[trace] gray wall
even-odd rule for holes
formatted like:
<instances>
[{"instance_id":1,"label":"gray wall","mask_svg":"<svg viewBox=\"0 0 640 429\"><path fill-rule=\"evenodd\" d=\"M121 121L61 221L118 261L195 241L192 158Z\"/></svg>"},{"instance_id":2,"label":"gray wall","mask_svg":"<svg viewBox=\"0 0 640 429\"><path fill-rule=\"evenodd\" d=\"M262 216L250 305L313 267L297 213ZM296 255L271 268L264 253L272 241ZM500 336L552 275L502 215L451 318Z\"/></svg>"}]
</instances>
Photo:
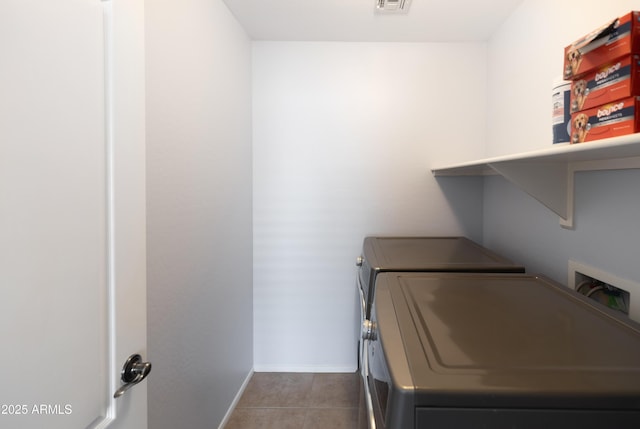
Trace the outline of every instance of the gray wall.
<instances>
[{"instance_id":1,"label":"gray wall","mask_svg":"<svg viewBox=\"0 0 640 429\"><path fill-rule=\"evenodd\" d=\"M148 215L148 346L154 370L149 380L149 427L153 429L217 428L252 368L252 294L251 49L250 41L221 0L183 0L176 2L146 2Z\"/></svg>"},{"instance_id":2,"label":"gray wall","mask_svg":"<svg viewBox=\"0 0 640 429\"><path fill-rule=\"evenodd\" d=\"M631 281L640 282L639 246L640 240L640 171L581 172L576 175L575 230L561 229L556 215L503 179L495 176L484 180L484 245L511 256L528 267L529 271L545 273L563 284L567 283L568 260L572 259ZM630 1L620 0L604 2L589 1L577 13L572 2L561 2L549 0L526 0L494 35L488 45L488 86L487 151L490 156L545 148L551 146L551 89L554 78L562 74L563 47L607 21L630 11ZM640 288L631 291L632 307L640 298Z\"/></svg>"},{"instance_id":3,"label":"gray wall","mask_svg":"<svg viewBox=\"0 0 640 429\"><path fill-rule=\"evenodd\" d=\"M501 177L485 178L484 196L484 244L526 265L529 272L543 273L563 284L567 284L567 262L572 259L636 282L640 282L640 228L638 224L640 219L640 171L633 170L623 171L587 172L577 173L575 193L576 200L575 230L567 230L559 227L559 217ZM632 299L640 299L640 290L632 291Z\"/></svg>"}]
</instances>

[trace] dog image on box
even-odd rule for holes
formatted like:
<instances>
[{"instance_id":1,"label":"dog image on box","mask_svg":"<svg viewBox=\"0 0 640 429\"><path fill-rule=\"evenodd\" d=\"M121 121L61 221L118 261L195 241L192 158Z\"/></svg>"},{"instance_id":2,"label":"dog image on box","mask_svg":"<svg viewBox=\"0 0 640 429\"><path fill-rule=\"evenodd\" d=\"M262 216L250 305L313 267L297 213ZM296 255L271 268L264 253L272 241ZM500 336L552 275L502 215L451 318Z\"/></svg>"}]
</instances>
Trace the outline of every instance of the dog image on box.
<instances>
[{"instance_id":1,"label":"dog image on box","mask_svg":"<svg viewBox=\"0 0 640 429\"><path fill-rule=\"evenodd\" d=\"M585 141L589 129L588 125L589 121L589 117L584 113L580 113L574 118L572 126L572 135L571 144L580 143Z\"/></svg>"},{"instance_id":2,"label":"dog image on box","mask_svg":"<svg viewBox=\"0 0 640 429\"><path fill-rule=\"evenodd\" d=\"M587 82L586 80L578 80L573 83L572 87L573 95L573 101L571 107L571 112L576 112L582 110L587 96L588 95Z\"/></svg>"},{"instance_id":3,"label":"dog image on box","mask_svg":"<svg viewBox=\"0 0 640 429\"><path fill-rule=\"evenodd\" d=\"M582 55L579 49L575 48L576 49L569 50L566 55L566 62L565 75L564 73L565 78L570 78L576 75L579 71L582 60Z\"/></svg>"}]
</instances>

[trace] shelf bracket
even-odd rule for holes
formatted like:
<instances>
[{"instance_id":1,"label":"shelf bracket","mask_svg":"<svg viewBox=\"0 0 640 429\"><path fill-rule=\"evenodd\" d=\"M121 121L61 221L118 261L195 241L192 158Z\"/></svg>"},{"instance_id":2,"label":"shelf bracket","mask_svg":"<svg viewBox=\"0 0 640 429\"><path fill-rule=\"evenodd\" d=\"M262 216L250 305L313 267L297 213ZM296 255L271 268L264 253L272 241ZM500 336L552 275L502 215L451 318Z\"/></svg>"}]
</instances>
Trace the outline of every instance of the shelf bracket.
<instances>
[{"instance_id":1,"label":"shelf bracket","mask_svg":"<svg viewBox=\"0 0 640 429\"><path fill-rule=\"evenodd\" d=\"M640 157L629 157L625 158L569 162L565 163L557 162L518 162L510 161L490 163L490 167L554 212L560 217L560 224L563 228L574 229L574 195L575 173L582 171L620 170L640 168Z\"/></svg>"},{"instance_id":2,"label":"shelf bracket","mask_svg":"<svg viewBox=\"0 0 640 429\"><path fill-rule=\"evenodd\" d=\"M498 173L530 195L559 216L561 226L570 229L574 228L574 184L576 172L585 171L640 169L640 133L636 133L577 145L558 145L542 150L490 158L439 168L431 169L434 176L461 176L466 175L483 176Z\"/></svg>"},{"instance_id":3,"label":"shelf bracket","mask_svg":"<svg viewBox=\"0 0 640 429\"><path fill-rule=\"evenodd\" d=\"M561 219L561 225L568 228L572 228L572 207L569 207L569 201L573 202L573 175L566 163L550 162L525 162L504 161L489 164L494 170L537 200L558 215Z\"/></svg>"}]
</instances>

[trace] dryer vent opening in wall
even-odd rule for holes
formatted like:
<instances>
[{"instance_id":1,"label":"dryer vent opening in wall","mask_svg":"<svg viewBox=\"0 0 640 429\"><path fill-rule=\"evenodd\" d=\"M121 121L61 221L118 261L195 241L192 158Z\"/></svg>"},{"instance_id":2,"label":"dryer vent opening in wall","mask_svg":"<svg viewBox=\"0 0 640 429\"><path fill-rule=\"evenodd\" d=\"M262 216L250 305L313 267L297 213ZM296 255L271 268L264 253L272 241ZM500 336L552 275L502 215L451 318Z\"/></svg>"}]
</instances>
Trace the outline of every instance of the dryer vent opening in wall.
<instances>
[{"instance_id":1,"label":"dryer vent opening in wall","mask_svg":"<svg viewBox=\"0 0 640 429\"><path fill-rule=\"evenodd\" d=\"M637 283L621 278L591 266L570 260L568 274L568 286L580 293L608 307L628 315L633 319L638 320L638 312L632 303L630 291L638 290L640 287Z\"/></svg>"},{"instance_id":2,"label":"dryer vent opening in wall","mask_svg":"<svg viewBox=\"0 0 640 429\"><path fill-rule=\"evenodd\" d=\"M376 11L383 13L407 13L412 0L376 0Z\"/></svg>"}]
</instances>

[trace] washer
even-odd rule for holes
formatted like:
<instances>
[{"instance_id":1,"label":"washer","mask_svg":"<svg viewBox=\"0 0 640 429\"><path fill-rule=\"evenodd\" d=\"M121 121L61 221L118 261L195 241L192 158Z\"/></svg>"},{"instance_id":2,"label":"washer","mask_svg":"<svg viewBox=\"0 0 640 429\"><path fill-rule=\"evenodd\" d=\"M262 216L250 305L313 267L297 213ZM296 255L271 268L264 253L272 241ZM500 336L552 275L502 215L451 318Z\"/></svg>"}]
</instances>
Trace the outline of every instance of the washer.
<instances>
[{"instance_id":1,"label":"washer","mask_svg":"<svg viewBox=\"0 0 640 429\"><path fill-rule=\"evenodd\" d=\"M525 273L524 268L464 237L391 237L369 236L364 239L362 253L357 259L358 271L356 279L356 284L360 299L360 338L366 338L371 328L369 321L375 293L376 279L380 273L389 272L496 272ZM358 348L359 366L362 359L363 347L360 341Z\"/></svg>"},{"instance_id":2,"label":"washer","mask_svg":"<svg viewBox=\"0 0 640 429\"><path fill-rule=\"evenodd\" d=\"M356 281L360 304L360 338L358 342L358 365L364 382L366 376L363 364L364 342L371 334L372 325L369 320L374 299L377 276L384 272L492 272L525 273L524 268L464 237L455 236L435 237L383 236L369 236L364 239L362 253L357 259L358 270ZM371 420L363 411L366 407L364 403L365 399L364 390L361 389L361 410L359 427L367 427L367 420Z\"/></svg>"},{"instance_id":3,"label":"washer","mask_svg":"<svg viewBox=\"0 0 640 429\"><path fill-rule=\"evenodd\" d=\"M374 429L563 429L567 428L606 429L637 428L640 420L640 326L625 316L597 304L569 289L542 277L522 274L412 273L385 273L378 276L371 322L373 326L370 338L366 340L363 367L366 373L365 396Z\"/></svg>"}]
</instances>

